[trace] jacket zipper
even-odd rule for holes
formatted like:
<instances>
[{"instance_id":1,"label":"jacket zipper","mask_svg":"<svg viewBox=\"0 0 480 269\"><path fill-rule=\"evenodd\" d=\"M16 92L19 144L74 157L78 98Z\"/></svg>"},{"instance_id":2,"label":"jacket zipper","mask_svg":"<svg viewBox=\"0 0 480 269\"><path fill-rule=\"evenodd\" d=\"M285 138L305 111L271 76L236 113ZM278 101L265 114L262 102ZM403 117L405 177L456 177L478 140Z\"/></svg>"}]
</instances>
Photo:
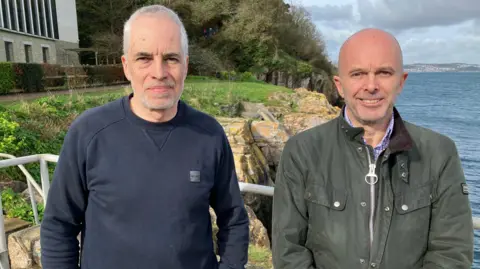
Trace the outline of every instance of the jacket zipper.
<instances>
[{"instance_id":1,"label":"jacket zipper","mask_svg":"<svg viewBox=\"0 0 480 269\"><path fill-rule=\"evenodd\" d=\"M375 202L375 185L378 181L378 177L376 174L376 162L372 162L369 149L367 145L366 147L369 167L369 170L365 178L366 183L370 185L370 199L371 207L369 223L370 239L370 247L372 246L373 242L373 238L374 232L373 228L374 224Z\"/></svg>"}]
</instances>

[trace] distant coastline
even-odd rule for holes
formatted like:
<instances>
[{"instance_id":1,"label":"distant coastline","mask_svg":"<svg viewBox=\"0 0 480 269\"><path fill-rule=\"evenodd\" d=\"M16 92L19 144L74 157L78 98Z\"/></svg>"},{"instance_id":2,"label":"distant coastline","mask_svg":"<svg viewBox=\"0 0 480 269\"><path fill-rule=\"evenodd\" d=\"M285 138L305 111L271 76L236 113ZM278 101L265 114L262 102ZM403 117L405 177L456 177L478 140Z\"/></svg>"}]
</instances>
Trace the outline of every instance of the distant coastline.
<instances>
[{"instance_id":1,"label":"distant coastline","mask_svg":"<svg viewBox=\"0 0 480 269\"><path fill-rule=\"evenodd\" d=\"M468 73L476 72L480 72L480 65L474 64L457 63L435 64L418 63L414 64L410 64L404 65L405 72L426 72L430 73L435 72L470 72Z\"/></svg>"}]
</instances>

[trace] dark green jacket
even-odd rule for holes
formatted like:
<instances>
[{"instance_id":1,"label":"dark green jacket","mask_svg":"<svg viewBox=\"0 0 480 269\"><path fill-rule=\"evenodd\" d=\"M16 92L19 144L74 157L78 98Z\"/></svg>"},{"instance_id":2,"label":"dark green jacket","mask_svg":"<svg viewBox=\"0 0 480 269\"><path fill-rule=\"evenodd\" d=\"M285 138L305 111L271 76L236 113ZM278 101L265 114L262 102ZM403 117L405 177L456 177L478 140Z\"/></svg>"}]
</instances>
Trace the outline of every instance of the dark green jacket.
<instances>
[{"instance_id":1,"label":"dark green jacket","mask_svg":"<svg viewBox=\"0 0 480 269\"><path fill-rule=\"evenodd\" d=\"M272 231L274 269L348 269L352 268L413 269L471 269L473 256L473 229L471 209L459 156L455 144L450 138L404 121L394 109L394 127L389 147L381 154L376 163L375 172L379 181L373 185L367 184L365 176L369 171L368 151L374 164L373 148L364 144L362 139L363 129L351 127L342 116L296 135L286 143L278 169L275 184ZM371 244L370 224L374 231ZM370 220L372 210L375 218Z\"/></svg>"}]
</instances>

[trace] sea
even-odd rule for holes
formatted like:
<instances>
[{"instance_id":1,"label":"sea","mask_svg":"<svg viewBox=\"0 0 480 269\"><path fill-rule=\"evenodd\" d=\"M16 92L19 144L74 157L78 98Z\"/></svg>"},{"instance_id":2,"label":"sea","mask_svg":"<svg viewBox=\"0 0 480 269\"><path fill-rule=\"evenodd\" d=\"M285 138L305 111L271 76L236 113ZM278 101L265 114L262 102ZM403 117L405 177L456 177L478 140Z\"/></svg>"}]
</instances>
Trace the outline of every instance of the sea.
<instances>
[{"instance_id":1,"label":"sea","mask_svg":"<svg viewBox=\"0 0 480 269\"><path fill-rule=\"evenodd\" d=\"M448 136L456 143L470 192L469 197L474 216L480 217L480 99L480 73L445 73L409 73L405 86L396 103L397 108L404 119L418 125L429 128ZM473 269L480 269L480 231L476 230L475 234L474 261Z\"/></svg>"}]
</instances>

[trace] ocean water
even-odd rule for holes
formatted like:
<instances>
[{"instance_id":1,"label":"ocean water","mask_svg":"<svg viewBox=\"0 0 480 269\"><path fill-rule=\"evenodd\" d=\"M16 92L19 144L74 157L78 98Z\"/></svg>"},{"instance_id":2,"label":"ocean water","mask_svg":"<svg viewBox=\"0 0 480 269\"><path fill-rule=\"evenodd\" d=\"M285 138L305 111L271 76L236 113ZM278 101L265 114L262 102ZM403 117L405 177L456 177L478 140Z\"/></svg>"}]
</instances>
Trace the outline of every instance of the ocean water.
<instances>
[{"instance_id":1,"label":"ocean water","mask_svg":"<svg viewBox=\"0 0 480 269\"><path fill-rule=\"evenodd\" d=\"M480 217L480 105L480 73L410 73L403 91L397 100L397 107L403 118L418 125L432 129L448 136L454 140L459 151L470 193L470 200L474 216ZM473 269L480 269L480 231L476 230L475 235L475 248Z\"/></svg>"}]
</instances>

